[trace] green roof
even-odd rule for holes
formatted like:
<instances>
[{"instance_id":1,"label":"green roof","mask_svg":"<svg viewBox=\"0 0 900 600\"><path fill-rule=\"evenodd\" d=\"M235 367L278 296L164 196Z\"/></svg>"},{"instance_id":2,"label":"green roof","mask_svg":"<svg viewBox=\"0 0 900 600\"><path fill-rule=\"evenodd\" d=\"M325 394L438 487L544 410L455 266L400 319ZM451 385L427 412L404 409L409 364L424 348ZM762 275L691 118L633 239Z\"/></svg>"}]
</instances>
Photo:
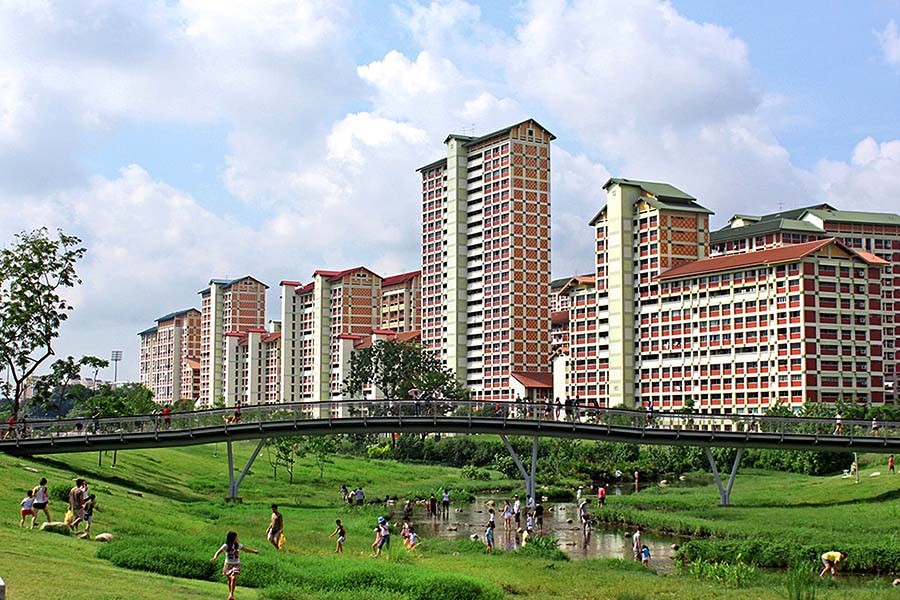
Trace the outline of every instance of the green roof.
<instances>
[{"instance_id":1,"label":"green roof","mask_svg":"<svg viewBox=\"0 0 900 600\"><path fill-rule=\"evenodd\" d=\"M639 187L645 191L661 199L668 199L696 201L696 198L669 184L665 183L636 180L632 180L623 178L610 178L603 186L604 190L614 183L621 185L630 185Z\"/></svg>"},{"instance_id":2,"label":"green roof","mask_svg":"<svg viewBox=\"0 0 900 600\"><path fill-rule=\"evenodd\" d=\"M614 184L635 186L656 197L640 196L641 200L660 210L667 210L708 214L714 213L710 210L697 203L695 198L673 186L665 183L643 181L620 178L610 178L603 186L604 190ZM605 204L589 222L589 225L594 225L606 208Z\"/></svg>"},{"instance_id":3,"label":"green roof","mask_svg":"<svg viewBox=\"0 0 900 600\"><path fill-rule=\"evenodd\" d=\"M900 215L893 213L885 213L854 211L834 210L809 209L806 212L829 222L894 225L900 225Z\"/></svg>"},{"instance_id":4,"label":"green roof","mask_svg":"<svg viewBox=\"0 0 900 600\"><path fill-rule=\"evenodd\" d=\"M575 277L593 277L595 273L589 273L581 275L575 275L562 278L555 279L551 281L550 285L551 289L557 289L562 287Z\"/></svg>"},{"instance_id":5,"label":"green roof","mask_svg":"<svg viewBox=\"0 0 900 600\"><path fill-rule=\"evenodd\" d=\"M445 166L447 162L447 158L446 157L439 159L425 165L417 169L417 172L428 170L440 166Z\"/></svg>"},{"instance_id":6,"label":"green roof","mask_svg":"<svg viewBox=\"0 0 900 600\"><path fill-rule=\"evenodd\" d=\"M710 233L710 241L714 243L753 236L782 230L791 231L809 232L823 235L824 231L810 222L793 219L775 219L761 221L738 227L727 227Z\"/></svg>"},{"instance_id":7,"label":"green roof","mask_svg":"<svg viewBox=\"0 0 900 600\"><path fill-rule=\"evenodd\" d=\"M141 336L156 332L157 330L157 326L153 326L140 332L137 335Z\"/></svg>"}]
</instances>

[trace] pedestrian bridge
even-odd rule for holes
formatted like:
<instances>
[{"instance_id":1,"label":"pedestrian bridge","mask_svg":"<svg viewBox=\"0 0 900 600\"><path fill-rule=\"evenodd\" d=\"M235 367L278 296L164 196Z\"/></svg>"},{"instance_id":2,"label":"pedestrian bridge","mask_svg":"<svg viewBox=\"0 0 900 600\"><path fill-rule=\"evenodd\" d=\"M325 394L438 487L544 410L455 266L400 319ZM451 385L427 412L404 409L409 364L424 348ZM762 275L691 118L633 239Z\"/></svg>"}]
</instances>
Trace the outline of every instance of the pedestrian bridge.
<instances>
[{"instance_id":1,"label":"pedestrian bridge","mask_svg":"<svg viewBox=\"0 0 900 600\"><path fill-rule=\"evenodd\" d=\"M655 413L574 406L567 414L552 404L503 402L487 404L456 400L433 402L367 400L357 401L292 403L241 407L239 419L231 408L172 414L168 421L158 414L92 419L28 420L25 432L18 428L0 440L0 451L13 455L32 455L103 450L119 450L182 446L295 435L414 433L495 434L549 437L655 445L888 453L900 452L900 422L879 422L874 432L870 421L843 421L839 432L833 419L687 413Z\"/></svg>"},{"instance_id":2,"label":"pedestrian bridge","mask_svg":"<svg viewBox=\"0 0 900 600\"><path fill-rule=\"evenodd\" d=\"M728 503L743 448L819 451L889 453L900 452L900 422L837 421L829 419L667 412L657 413L575 406L565 410L553 404L512 402L486 403L453 400L423 401L354 400L335 402L310 402L242 407L239 415L233 408L172 414L168 419L160 414L91 419L35 420L4 433L0 451L18 456L197 445L219 442L228 442L230 498L237 498L238 487L268 438L301 435L424 433L500 434L526 482L526 488L533 493L539 437L546 437L655 445L704 447L724 505ZM231 441L259 440L255 450L240 476L235 479ZM721 480L711 447L736 448L737 452L726 487ZM528 436L534 439L530 474L507 440L511 435Z\"/></svg>"}]
</instances>

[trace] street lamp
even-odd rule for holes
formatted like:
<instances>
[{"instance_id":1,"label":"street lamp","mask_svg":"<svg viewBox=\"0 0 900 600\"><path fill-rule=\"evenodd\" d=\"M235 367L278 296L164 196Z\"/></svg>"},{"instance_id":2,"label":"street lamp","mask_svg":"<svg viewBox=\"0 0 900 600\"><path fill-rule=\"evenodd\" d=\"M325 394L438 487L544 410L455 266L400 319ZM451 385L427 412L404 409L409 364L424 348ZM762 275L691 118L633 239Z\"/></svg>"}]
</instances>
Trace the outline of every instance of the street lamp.
<instances>
[{"instance_id":1,"label":"street lamp","mask_svg":"<svg viewBox=\"0 0 900 600\"><path fill-rule=\"evenodd\" d=\"M117 370L118 362L122 360L123 351L119 350L113 350L111 353L111 360L114 364L114 388L117 381Z\"/></svg>"}]
</instances>

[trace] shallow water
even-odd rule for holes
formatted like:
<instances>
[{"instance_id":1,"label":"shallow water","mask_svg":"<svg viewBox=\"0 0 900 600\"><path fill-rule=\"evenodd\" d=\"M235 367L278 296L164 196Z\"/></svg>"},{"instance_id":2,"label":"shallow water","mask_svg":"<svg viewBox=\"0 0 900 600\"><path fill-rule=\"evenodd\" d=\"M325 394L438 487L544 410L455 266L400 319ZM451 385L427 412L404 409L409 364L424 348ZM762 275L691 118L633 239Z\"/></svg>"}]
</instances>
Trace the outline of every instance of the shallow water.
<instances>
[{"instance_id":1,"label":"shallow water","mask_svg":"<svg viewBox=\"0 0 900 600\"><path fill-rule=\"evenodd\" d=\"M596 527L585 537L579 522L577 505L572 502L545 502L544 535L553 534L560 542L560 548L572 559L615 558L634 559L631 549L631 531ZM484 529L488 519L487 502L493 500L496 514L495 544L498 549L513 550L519 548L520 538L513 529L506 530L502 518L503 497L477 496L475 502L461 505L451 505L451 511L448 519L427 517L421 507L416 507L414 518L415 527L421 538L438 537L444 539L465 539L474 534L483 541ZM658 572L672 572L674 565L672 545L684 543L682 538L644 533L641 541L650 548L651 556L650 567ZM610 489L607 504L614 502L614 490ZM591 515L598 510L596 500L591 508Z\"/></svg>"}]
</instances>

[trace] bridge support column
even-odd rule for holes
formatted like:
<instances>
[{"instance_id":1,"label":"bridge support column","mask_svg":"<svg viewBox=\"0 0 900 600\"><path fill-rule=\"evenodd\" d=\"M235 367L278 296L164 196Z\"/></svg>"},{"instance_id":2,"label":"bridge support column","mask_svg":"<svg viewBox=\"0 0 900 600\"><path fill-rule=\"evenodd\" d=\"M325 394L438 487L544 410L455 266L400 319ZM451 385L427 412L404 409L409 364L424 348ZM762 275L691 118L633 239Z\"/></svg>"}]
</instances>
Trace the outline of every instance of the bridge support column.
<instances>
[{"instance_id":1,"label":"bridge support column","mask_svg":"<svg viewBox=\"0 0 900 600\"><path fill-rule=\"evenodd\" d=\"M227 445L228 471L229 475L229 495L225 498L226 502L232 502L241 503L242 499L238 495L239 487L242 481L249 471L252 465L265 444L266 438L262 436L257 446L252 453L247 463L237 478L235 476L232 442L228 440Z\"/></svg>"},{"instance_id":2,"label":"bridge support column","mask_svg":"<svg viewBox=\"0 0 900 600\"><path fill-rule=\"evenodd\" d=\"M529 496L536 500L536 469L539 445L539 439L537 436L533 437L530 470L527 471L524 464L510 443L506 435L502 434L500 436L503 442L525 482L526 486L526 496Z\"/></svg>"},{"instance_id":3,"label":"bridge support column","mask_svg":"<svg viewBox=\"0 0 900 600\"><path fill-rule=\"evenodd\" d=\"M712 472L720 494L720 505L730 505L730 496L732 489L742 455L743 448L738 448L732 467L728 481L724 487L717 467L715 459L710 449L708 446L705 450Z\"/></svg>"}]
</instances>

